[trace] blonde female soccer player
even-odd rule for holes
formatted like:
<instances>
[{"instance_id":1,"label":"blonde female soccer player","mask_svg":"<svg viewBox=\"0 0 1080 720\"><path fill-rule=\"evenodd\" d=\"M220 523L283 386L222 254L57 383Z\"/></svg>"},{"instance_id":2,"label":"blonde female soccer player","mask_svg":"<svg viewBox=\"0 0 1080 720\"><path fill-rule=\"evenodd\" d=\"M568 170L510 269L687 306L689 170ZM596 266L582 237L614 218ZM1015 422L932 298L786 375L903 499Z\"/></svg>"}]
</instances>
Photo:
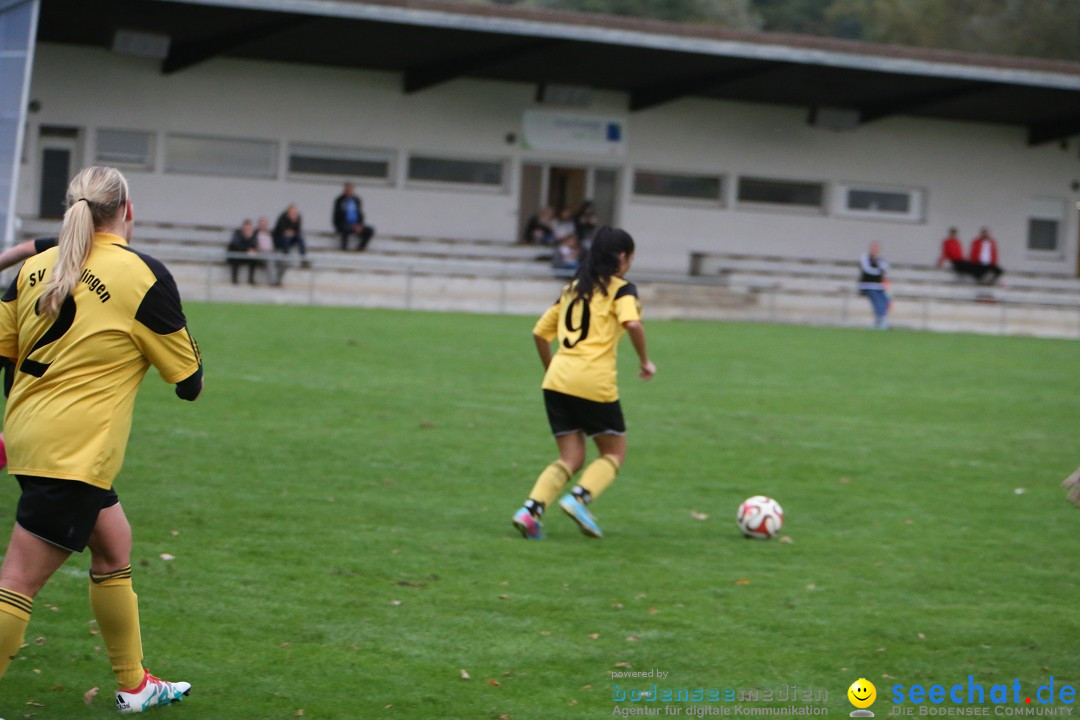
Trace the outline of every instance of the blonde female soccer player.
<instances>
[{"instance_id":1,"label":"blonde female soccer player","mask_svg":"<svg viewBox=\"0 0 1080 720\"><path fill-rule=\"evenodd\" d=\"M89 599L119 687L115 701L120 712L137 712L179 700L191 690L188 682L165 682L144 669L137 599L131 584L131 527L111 485L123 462L136 394L149 365L155 366L181 399L194 400L202 390L202 365L198 348L189 334L176 286L163 264L130 248L134 212L125 178L113 168L89 167L78 174L68 186L66 211L57 246L28 258L0 301L0 354L14 362L14 378L5 412L5 433L10 471L22 486L14 527L0 571L0 677L21 646L37 592L72 553L90 547Z\"/></svg>"},{"instance_id":2,"label":"blonde female soccer player","mask_svg":"<svg viewBox=\"0 0 1080 720\"><path fill-rule=\"evenodd\" d=\"M559 506L590 537L603 537L600 529L588 506L612 483L626 456L626 431L616 383L616 348L624 332L629 335L639 359L639 378L652 379L657 367L649 360L636 287L623 278L633 262L634 240L623 230L604 226L596 232L589 250L571 283L564 288L558 301L543 314L532 331L545 374L542 386L548 418L559 452L559 459L549 465L539 476L527 500L511 521L526 539L541 539L543 512L584 464L586 453L586 436L592 437L601 455L586 468L577 485L560 499ZM557 340L557 352L552 353L551 342Z\"/></svg>"}]
</instances>

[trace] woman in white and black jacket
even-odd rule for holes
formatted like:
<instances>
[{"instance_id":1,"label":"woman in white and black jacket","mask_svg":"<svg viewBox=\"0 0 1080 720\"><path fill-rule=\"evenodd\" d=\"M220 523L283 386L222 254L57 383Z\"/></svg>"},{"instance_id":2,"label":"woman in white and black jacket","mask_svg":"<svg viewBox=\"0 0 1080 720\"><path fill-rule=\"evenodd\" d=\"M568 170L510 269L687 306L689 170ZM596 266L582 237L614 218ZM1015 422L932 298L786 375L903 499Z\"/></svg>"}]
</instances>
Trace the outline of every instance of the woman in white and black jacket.
<instances>
[{"instance_id":1,"label":"woman in white and black jacket","mask_svg":"<svg viewBox=\"0 0 1080 720\"><path fill-rule=\"evenodd\" d=\"M867 253L863 254L860 260L860 276L858 284L859 292L869 298L875 317L874 326L879 329L889 329L889 324L887 318L890 302L887 277L888 264L880 255L880 244L875 242L870 245Z\"/></svg>"}]
</instances>

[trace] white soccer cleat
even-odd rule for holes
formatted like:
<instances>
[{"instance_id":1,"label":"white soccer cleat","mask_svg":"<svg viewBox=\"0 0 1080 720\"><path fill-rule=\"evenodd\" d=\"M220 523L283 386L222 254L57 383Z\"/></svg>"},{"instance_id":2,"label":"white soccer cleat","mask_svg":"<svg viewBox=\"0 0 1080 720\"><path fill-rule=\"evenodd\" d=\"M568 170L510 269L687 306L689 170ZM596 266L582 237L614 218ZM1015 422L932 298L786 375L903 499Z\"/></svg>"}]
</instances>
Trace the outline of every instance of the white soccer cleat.
<instances>
[{"instance_id":1,"label":"white soccer cleat","mask_svg":"<svg viewBox=\"0 0 1080 720\"><path fill-rule=\"evenodd\" d=\"M148 709L181 701L190 692L191 684L186 682L167 682L150 674L146 669L143 681L138 688L130 690L119 690L116 696L117 711L124 714L138 713Z\"/></svg>"}]
</instances>

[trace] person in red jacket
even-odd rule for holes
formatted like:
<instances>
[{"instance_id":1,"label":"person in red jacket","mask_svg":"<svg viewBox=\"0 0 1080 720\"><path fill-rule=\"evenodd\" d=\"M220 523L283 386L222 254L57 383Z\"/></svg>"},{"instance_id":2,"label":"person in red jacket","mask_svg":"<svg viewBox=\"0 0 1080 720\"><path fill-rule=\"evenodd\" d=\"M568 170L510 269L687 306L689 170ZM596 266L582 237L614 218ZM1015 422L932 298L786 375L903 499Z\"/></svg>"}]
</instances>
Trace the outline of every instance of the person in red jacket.
<instances>
[{"instance_id":1,"label":"person in red jacket","mask_svg":"<svg viewBox=\"0 0 1080 720\"><path fill-rule=\"evenodd\" d=\"M974 266L973 273L977 280L989 284L994 284L1003 273L1003 269L998 264L997 242L990 236L988 229L984 227L980 230L980 234L972 240L968 261ZM990 276L988 280L984 280L988 273Z\"/></svg>"},{"instance_id":2,"label":"person in red jacket","mask_svg":"<svg viewBox=\"0 0 1080 720\"><path fill-rule=\"evenodd\" d=\"M942 241L941 252L936 264L941 268L947 261L952 269L957 275L970 275L974 277L977 272L977 268L964 257L964 251L962 242L958 237L958 231L956 227L950 227L948 236Z\"/></svg>"}]
</instances>

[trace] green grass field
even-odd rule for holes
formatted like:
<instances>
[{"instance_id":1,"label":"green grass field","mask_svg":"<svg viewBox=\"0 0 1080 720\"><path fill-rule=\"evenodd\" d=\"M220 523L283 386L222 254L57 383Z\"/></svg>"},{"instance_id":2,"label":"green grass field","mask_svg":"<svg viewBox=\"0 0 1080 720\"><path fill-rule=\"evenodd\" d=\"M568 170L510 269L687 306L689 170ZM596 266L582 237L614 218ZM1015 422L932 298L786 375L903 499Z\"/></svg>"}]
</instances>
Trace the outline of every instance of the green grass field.
<instances>
[{"instance_id":1,"label":"green grass field","mask_svg":"<svg viewBox=\"0 0 1080 720\"><path fill-rule=\"evenodd\" d=\"M847 686L862 676L878 686L877 717L888 715L891 685L1020 684L1030 696L1042 684L1080 686L1080 639L1075 552L1080 512L1066 503L1058 482L1080 463L1080 344L1065 341L759 325L648 322L649 342L660 373L651 383L637 381L629 343L622 347L622 396L630 433L630 455L617 483L593 506L607 538L589 541L558 511L548 515L544 542L525 543L508 521L555 450L543 414L530 318L333 309L191 304L186 311L207 365L206 391L196 404L183 403L152 373L143 386L119 491L135 530L135 585L141 601L146 662L156 675L193 682L192 696L160 717L237 720L280 718L602 718L633 704L613 702L615 689L660 686L827 693L830 716L848 716ZM0 717L47 720L112 717L112 677L86 600L86 556L70 560L38 597L24 649L0 684ZM740 500L757 493L772 494L785 505L787 542L743 540L732 521ZM13 479L0 484L0 508L10 521L18 493ZM671 703L683 717L735 703ZM666 680L612 678L612 672L668 672ZM102 691L87 707L83 694L95 686Z\"/></svg>"}]
</instances>

